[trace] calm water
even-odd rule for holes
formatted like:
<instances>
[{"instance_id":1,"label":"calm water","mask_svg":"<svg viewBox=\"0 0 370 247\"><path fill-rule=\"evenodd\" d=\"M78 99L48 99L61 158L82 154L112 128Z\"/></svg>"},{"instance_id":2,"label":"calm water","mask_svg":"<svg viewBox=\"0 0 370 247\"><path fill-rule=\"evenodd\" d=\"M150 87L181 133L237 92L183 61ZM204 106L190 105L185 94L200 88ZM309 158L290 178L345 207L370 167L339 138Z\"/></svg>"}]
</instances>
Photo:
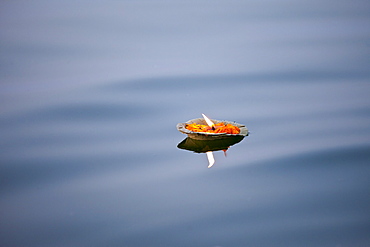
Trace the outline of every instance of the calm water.
<instances>
[{"instance_id":1,"label":"calm water","mask_svg":"<svg viewBox=\"0 0 370 247\"><path fill-rule=\"evenodd\" d=\"M0 74L0 246L239 246L370 246L370 54L369 45L370 4L365 1L307 1L293 2L211 1L172 2L122 1L92 2L88 1L65 1L61 3L17 1L1 4L0 31L1 61ZM206 155L176 148L187 137L175 129L177 123L200 117L202 112L214 119L223 119L245 124L251 134L229 149L226 158L222 151L214 152L216 163L209 170Z\"/></svg>"}]
</instances>

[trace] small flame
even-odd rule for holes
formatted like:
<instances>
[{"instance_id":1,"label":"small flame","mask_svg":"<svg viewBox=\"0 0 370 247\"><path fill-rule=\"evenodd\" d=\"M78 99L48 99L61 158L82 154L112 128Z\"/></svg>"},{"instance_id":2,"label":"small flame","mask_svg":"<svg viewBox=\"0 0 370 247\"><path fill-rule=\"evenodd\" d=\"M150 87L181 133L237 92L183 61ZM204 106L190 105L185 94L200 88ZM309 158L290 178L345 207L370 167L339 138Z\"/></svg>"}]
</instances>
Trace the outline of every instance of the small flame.
<instances>
[{"instance_id":1,"label":"small flame","mask_svg":"<svg viewBox=\"0 0 370 247\"><path fill-rule=\"evenodd\" d=\"M214 123L207 117L203 114L202 115L206 122L210 127L214 127Z\"/></svg>"},{"instance_id":2,"label":"small flame","mask_svg":"<svg viewBox=\"0 0 370 247\"><path fill-rule=\"evenodd\" d=\"M215 162L214 155L213 157L213 152L211 151L207 151L209 152L206 152L207 157L209 162L209 164L208 168L211 168Z\"/></svg>"}]
</instances>

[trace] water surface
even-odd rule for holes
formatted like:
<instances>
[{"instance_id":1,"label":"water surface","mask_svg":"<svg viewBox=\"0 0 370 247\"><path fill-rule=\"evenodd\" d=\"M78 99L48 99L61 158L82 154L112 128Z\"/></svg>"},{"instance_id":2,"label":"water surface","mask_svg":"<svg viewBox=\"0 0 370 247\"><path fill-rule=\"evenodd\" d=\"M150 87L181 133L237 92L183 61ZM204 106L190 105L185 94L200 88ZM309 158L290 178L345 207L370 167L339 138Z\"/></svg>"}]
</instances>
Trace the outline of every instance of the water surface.
<instances>
[{"instance_id":1,"label":"water surface","mask_svg":"<svg viewBox=\"0 0 370 247\"><path fill-rule=\"evenodd\" d=\"M370 92L368 12L369 4L362 1L332 3L328 1L303 1L299 4L283 1L279 4L271 2L227 1L182 3L114 1L105 3L67 2L63 5L40 1L31 2L3 3L0 41L2 45L0 139L0 245L5 246L356 246L369 246L370 214ZM226 158L222 151L214 152L216 163L209 170L206 155L176 148L186 136L176 130L177 123L200 117L202 112L214 119L235 121L248 127L251 134L230 148Z\"/></svg>"}]
</instances>

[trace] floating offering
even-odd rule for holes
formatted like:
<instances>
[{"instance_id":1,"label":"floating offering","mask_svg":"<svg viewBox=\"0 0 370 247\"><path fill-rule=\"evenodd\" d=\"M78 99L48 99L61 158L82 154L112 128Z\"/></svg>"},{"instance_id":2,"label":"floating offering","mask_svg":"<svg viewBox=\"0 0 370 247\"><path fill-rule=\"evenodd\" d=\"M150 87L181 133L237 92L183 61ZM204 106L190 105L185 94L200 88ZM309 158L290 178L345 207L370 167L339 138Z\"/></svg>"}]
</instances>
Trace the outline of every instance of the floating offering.
<instances>
[{"instance_id":1,"label":"floating offering","mask_svg":"<svg viewBox=\"0 0 370 247\"><path fill-rule=\"evenodd\" d=\"M209 163L208 168L211 168L215 162L213 151L223 150L226 157L226 151L230 146L240 142L243 138L249 134L248 130L245 125L240 124L233 122L228 121L212 120L202 114L204 118L199 118L187 121L186 123L181 123L177 124L177 129L181 132L188 135L188 137L178 145L178 148L184 149L200 153L206 153Z\"/></svg>"},{"instance_id":2,"label":"floating offering","mask_svg":"<svg viewBox=\"0 0 370 247\"><path fill-rule=\"evenodd\" d=\"M224 121L218 120L211 120L203 114L203 118L199 118L190 120L185 123L181 123L177 124L177 129L181 132L188 135L191 138L199 140L211 140L220 139L238 136L247 136L249 132L245 125L240 124L233 122L222 120Z\"/></svg>"},{"instance_id":3,"label":"floating offering","mask_svg":"<svg viewBox=\"0 0 370 247\"><path fill-rule=\"evenodd\" d=\"M207 125L197 124L196 123L188 124L184 127L187 129L194 132L198 132L215 133L237 134L241 133L240 132L240 128L236 126L229 124L224 125L226 124L222 122L220 123L215 124L211 127Z\"/></svg>"}]
</instances>

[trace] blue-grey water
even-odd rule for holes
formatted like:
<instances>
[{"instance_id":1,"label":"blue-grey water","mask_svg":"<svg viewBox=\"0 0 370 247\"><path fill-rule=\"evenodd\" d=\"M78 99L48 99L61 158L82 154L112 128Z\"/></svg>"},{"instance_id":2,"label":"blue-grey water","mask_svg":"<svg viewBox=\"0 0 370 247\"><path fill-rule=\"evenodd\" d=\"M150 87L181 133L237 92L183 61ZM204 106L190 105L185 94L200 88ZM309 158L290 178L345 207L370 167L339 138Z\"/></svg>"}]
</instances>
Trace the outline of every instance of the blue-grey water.
<instances>
[{"instance_id":1,"label":"blue-grey water","mask_svg":"<svg viewBox=\"0 0 370 247\"><path fill-rule=\"evenodd\" d=\"M370 5L368 1L332 1L328 0L292 1L66 1L2 1L0 12L0 246L172 246L217 247L238 246L355 247L370 246ZM227 158L222 151L214 152L216 163L209 170L206 155L179 149L178 145L186 136L176 130L177 123L200 117L202 112L214 119L223 119L245 124L251 134L227 151Z\"/></svg>"}]
</instances>

